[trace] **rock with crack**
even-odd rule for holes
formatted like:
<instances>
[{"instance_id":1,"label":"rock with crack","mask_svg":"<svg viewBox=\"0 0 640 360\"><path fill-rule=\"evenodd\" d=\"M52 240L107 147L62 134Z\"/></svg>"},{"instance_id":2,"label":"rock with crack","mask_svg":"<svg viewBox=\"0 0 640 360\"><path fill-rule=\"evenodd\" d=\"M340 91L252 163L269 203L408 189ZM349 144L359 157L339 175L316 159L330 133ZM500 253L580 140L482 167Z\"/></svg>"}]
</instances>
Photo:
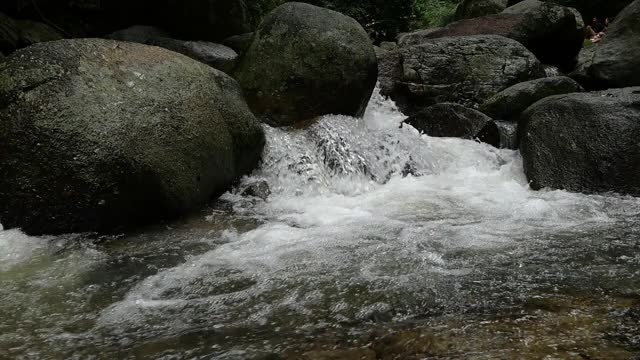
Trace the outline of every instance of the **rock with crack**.
<instances>
[{"instance_id":1,"label":"rock with crack","mask_svg":"<svg viewBox=\"0 0 640 360\"><path fill-rule=\"evenodd\" d=\"M420 45L396 49L383 56L380 66L380 79L381 93L392 98L406 115L412 115L427 106L444 102L456 102L471 108L475 108L500 91L517 83L545 76L544 69L534 55L521 44L514 40L494 35L431 38Z\"/></svg>"}]
</instances>

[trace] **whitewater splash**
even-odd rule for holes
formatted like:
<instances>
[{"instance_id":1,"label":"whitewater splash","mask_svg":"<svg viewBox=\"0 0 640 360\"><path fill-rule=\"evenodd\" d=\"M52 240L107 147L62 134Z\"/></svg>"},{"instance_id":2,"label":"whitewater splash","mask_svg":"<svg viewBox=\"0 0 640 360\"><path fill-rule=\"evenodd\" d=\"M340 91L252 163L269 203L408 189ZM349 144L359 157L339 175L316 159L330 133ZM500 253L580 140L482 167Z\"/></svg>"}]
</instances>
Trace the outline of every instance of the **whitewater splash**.
<instances>
[{"instance_id":1,"label":"whitewater splash","mask_svg":"<svg viewBox=\"0 0 640 360\"><path fill-rule=\"evenodd\" d=\"M468 140L426 137L401 121L405 118L390 101L375 93L363 119L326 115L307 129L277 129L266 127L267 143L262 166L221 199L222 209L182 227L169 227L98 244L82 243L81 235L43 239L26 236L18 231L0 231L0 315L12 319L0 324L0 347L15 352L0 352L0 357L28 352L41 355L74 353L81 347L88 356L97 343L114 353L142 341L176 337L175 349L203 347L197 351L223 353L238 346L241 338L253 347L277 349L294 336L311 331L382 322L397 323L437 311L464 314L463 309L480 305L496 309L499 303L527 297L538 276L536 269L516 280L511 276L531 258L547 266L563 263L535 258L546 251L556 255L555 241L576 243L580 252L584 236L628 230L640 213L640 200L629 197L574 194L562 191L530 191L519 153ZM266 199L243 195L245 186L266 181L272 194ZM182 336L206 333L209 347L182 341ZM552 280L542 278L538 280L546 287Z\"/></svg>"},{"instance_id":2,"label":"whitewater splash","mask_svg":"<svg viewBox=\"0 0 640 360\"><path fill-rule=\"evenodd\" d=\"M273 194L266 200L242 197L236 192L227 193L223 199L232 203L237 214L261 219L262 225L252 231L240 233L230 229L224 233L225 244L182 265L162 272L141 282L121 301L103 312L100 324L106 327L138 324L160 316L173 329L190 327L183 319L208 319L222 328L269 324L275 327L300 326L359 321L380 317L397 321L419 313L441 301L456 301L455 289L438 289L443 278L471 274L475 269L450 259L452 254L462 249L479 251L504 247L524 249L519 243L536 239L544 234L577 227L584 229L612 222L620 202L638 209L639 201L550 191L534 192L528 188L519 152L499 149L478 142L422 136L412 127L400 124L405 117L392 104L376 94L363 120L342 116L326 116L306 130L266 129L268 141L263 166L243 183L267 181ZM443 300L433 292L451 292Z\"/></svg>"}]
</instances>

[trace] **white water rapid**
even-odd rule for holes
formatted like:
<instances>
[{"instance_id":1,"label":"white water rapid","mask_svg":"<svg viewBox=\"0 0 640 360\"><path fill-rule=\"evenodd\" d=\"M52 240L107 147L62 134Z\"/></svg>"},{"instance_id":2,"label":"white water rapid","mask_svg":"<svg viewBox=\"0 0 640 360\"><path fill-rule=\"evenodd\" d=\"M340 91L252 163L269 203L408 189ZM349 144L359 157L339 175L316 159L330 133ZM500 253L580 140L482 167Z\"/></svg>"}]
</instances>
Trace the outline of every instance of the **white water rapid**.
<instances>
[{"instance_id":1,"label":"white water rapid","mask_svg":"<svg viewBox=\"0 0 640 360\"><path fill-rule=\"evenodd\" d=\"M25 236L17 230L0 231L0 315L9 316L0 321L0 355L91 354L101 348L104 354L139 350L150 357L172 352L156 344L140 350L139 344L164 338L183 354L223 354L248 348L279 352L297 336L338 327L359 328L363 324L408 322L434 313L460 313L481 307L504 308L542 288L579 284L587 275L578 267L563 267L582 249L596 248L612 233L618 242L626 236L617 231L636 233L640 199L613 195L587 195L548 190L536 192L528 188L519 153L468 140L422 136L410 126L400 124L404 117L395 106L375 93L363 120L340 116L326 116L306 130L266 129L268 141L262 166L238 187L262 181L268 183L272 194L265 200L241 195L241 190L229 192L221 198L227 205L189 223L102 242L81 241L82 235L42 239ZM195 341L187 334L208 334L205 342ZM627 261L640 263L638 255L627 254ZM581 267L591 267L589 259Z\"/></svg>"}]
</instances>

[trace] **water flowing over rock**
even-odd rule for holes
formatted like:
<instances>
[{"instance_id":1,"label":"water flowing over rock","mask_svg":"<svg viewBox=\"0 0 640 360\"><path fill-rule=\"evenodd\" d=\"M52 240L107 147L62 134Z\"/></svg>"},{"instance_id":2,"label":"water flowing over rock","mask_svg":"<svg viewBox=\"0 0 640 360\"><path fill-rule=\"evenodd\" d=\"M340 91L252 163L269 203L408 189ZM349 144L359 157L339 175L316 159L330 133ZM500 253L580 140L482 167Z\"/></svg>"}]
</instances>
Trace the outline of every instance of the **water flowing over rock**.
<instances>
[{"instance_id":1,"label":"water flowing over rock","mask_svg":"<svg viewBox=\"0 0 640 360\"><path fill-rule=\"evenodd\" d=\"M638 172L640 163L640 86L599 92L566 94L549 97L536 103L523 113L519 129L520 145L524 161L525 172L534 190L546 187L584 192L605 192L610 191L640 196L640 179Z\"/></svg>"},{"instance_id":2,"label":"water flowing over rock","mask_svg":"<svg viewBox=\"0 0 640 360\"><path fill-rule=\"evenodd\" d=\"M249 110L235 81L222 73L179 54L156 47L98 39L80 39L43 43L16 52L0 65L0 202L0 220L6 228L20 227L29 233L49 233L95 231L111 231L163 218L176 216L197 208L226 190L237 177L252 170L259 160L264 141L263 131Z\"/></svg>"},{"instance_id":3,"label":"water flowing over rock","mask_svg":"<svg viewBox=\"0 0 640 360\"><path fill-rule=\"evenodd\" d=\"M476 139L497 147L500 147L500 134L497 126L491 118L476 110L470 109L458 104L452 103L441 103L426 108L420 112L406 119L405 122L411 125L420 131L430 136L443 137L457 137L471 140Z\"/></svg>"},{"instance_id":4,"label":"water flowing over rock","mask_svg":"<svg viewBox=\"0 0 640 360\"><path fill-rule=\"evenodd\" d=\"M579 84L570 78L559 76L532 80L514 85L498 93L486 101L480 108L483 113L495 119L509 120L516 121L522 112L535 102L549 96L570 93L585 91Z\"/></svg>"},{"instance_id":5,"label":"water flowing over rock","mask_svg":"<svg viewBox=\"0 0 640 360\"><path fill-rule=\"evenodd\" d=\"M638 34L640 30L640 0L636 0L622 11L616 18L607 31L605 38L598 45L584 49L580 55L579 63L576 69L570 76L581 82L586 87L595 88L640 86L640 38Z\"/></svg>"},{"instance_id":6,"label":"water flowing over rock","mask_svg":"<svg viewBox=\"0 0 640 360\"><path fill-rule=\"evenodd\" d=\"M455 36L463 36L487 34L501 35L515 40L523 44L528 49L535 54L540 61L546 64L553 64L565 68L569 68L574 64L574 60L583 45L583 24L578 22L572 9L548 3L538 3L537 6L528 6L517 11L509 8L500 14L462 20L452 23L437 31L431 33L426 36L432 38Z\"/></svg>"},{"instance_id":7,"label":"water flowing over rock","mask_svg":"<svg viewBox=\"0 0 640 360\"><path fill-rule=\"evenodd\" d=\"M277 8L266 17L256 32L252 43L244 55L235 73L253 111L271 123L281 126L312 119L325 114L362 115L376 82L377 72L377 61L375 52L366 32L355 20L337 12L301 3L288 3Z\"/></svg>"},{"instance_id":8,"label":"water flowing over rock","mask_svg":"<svg viewBox=\"0 0 640 360\"><path fill-rule=\"evenodd\" d=\"M412 115L427 106L444 102L456 102L473 109L501 90L517 83L545 76L543 68L535 56L517 41L496 35L481 35L479 36L466 36L431 39L418 46L402 48L388 53L381 59L380 72L380 81L382 94L391 97L405 114Z\"/></svg>"},{"instance_id":9,"label":"water flowing over rock","mask_svg":"<svg viewBox=\"0 0 640 360\"><path fill-rule=\"evenodd\" d=\"M509 0L464 0L459 3L456 9L455 16L456 20L472 18L499 13L503 11L507 6Z\"/></svg>"}]
</instances>

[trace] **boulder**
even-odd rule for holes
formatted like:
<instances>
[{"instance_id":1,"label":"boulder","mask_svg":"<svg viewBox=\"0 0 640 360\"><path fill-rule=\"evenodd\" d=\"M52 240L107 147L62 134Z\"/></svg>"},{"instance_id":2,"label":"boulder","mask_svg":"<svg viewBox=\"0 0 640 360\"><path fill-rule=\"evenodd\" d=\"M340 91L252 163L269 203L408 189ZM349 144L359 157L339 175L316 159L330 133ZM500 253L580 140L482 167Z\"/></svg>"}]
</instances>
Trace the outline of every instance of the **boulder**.
<instances>
[{"instance_id":1,"label":"boulder","mask_svg":"<svg viewBox=\"0 0 640 360\"><path fill-rule=\"evenodd\" d=\"M582 83L585 87L594 88L604 88L638 86L640 85L640 36L640 20L640 0L636 0L621 12L610 26L604 38L598 45L587 48L580 54L578 66L570 76Z\"/></svg>"},{"instance_id":2,"label":"boulder","mask_svg":"<svg viewBox=\"0 0 640 360\"><path fill-rule=\"evenodd\" d=\"M238 58L238 54L232 49L224 45L202 41L185 41L165 38L152 41L151 45L161 46L165 48L185 55L189 57L226 73L231 74L236 65Z\"/></svg>"},{"instance_id":3,"label":"boulder","mask_svg":"<svg viewBox=\"0 0 640 360\"><path fill-rule=\"evenodd\" d=\"M508 0L464 0L459 3L456 9L455 16L456 20L472 18L499 13L503 11L508 6Z\"/></svg>"},{"instance_id":4,"label":"boulder","mask_svg":"<svg viewBox=\"0 0 640 360\"><path fill-rule=\"evenodd\" d=\"M267 15L255 33L252 43L243 56L235 74L253 111L271 124L285 126L326 114L340 114L358 116L363 113L376 83L377 71L377 61L375 52L366 32L355 20L337 12L307 4L293 2L282 5Z\"/></svg>"},{"instance_id":5,"label":"boulder","mask_svg":"<svg viewBox=\"0 0 640 360\"><path fill-rule=\"evenodd\" d=\"M601 92L577 93L548 97L534 104L522 114L519 131L520 146L524 162L525 172L533 188L538 189L547 187L582 192L615 192L640 196L640 178L637 173L640 166L640 97L640 87L613 89Z\"/></svg>"},{"instance_id":6,"label":"boulder","mask_svg":"<svg viewBox=\"0 0 640 360\"><path fill-rule=\"evenodd\" d=\"M168 33L158 28L150 26L141 26L137 25L129 28L117 31L107 36L107 38L115 40L133 42L162 47L185 55L229 74L234 68L239 55L232 49L224 45L202 41L185 41L170 38Z\"/></svg>"},{"instance_id":7,"label":"boulder","mask_svg":"<svg viewBox=\"0 0 640 360\"><path fill-rule=\"evenodd\" d=\"M504 37L492 35L449 37L428 40L421 45L403 48L390 52L381 59L381 74L380 83L382 95L391 97L405 114L412 115L427 106L444 102L456 102L468 107L475 108L500 91L519 82L544 77L544 70L534 55L518 42Z\"/></svg>"},{"instance_id":8,"label":"boulder","mask_svg":"<svg viewBox=\"0 0 640 360\"><path fill-rule=\"evenodd\" d=\"M246 33L229 37L222 41L222 44L232 49L239 54L244 53L251 43L254 33L250 32Z\"/></svg>"},{"instance_id":9,"label":"boulder","mask_svg":"<svg viewBox=\"0 0 640 360\"><path fill-rule=\"evenodd\" d=\"M584 91L585 90L576 82L570 78L562 76L538 79L516 84L498 93L485 102L480 108L483 113L495 119L511 120L516 121L521 113L534 103L548 96Z\"/></svg>"},{"instance_id":10,"label":"boulder","mask_svg":"<svg viewBox=\"0 0 640 360\"><path fill-rule=\"evenodd\" d=\"M500 147L500 134L497 126L492 119L478 111L453 103L441 103L426 108L405 120L404 122L410 124L418 130L430 136L439 137L456 137L466 139L477 139L497 147Z\"/></svg>"},{"instance_id":11,"label":"boulder","mask_svg":"<svg viewBox=\"0 0 640 360\"><path fill-rule=\"evenodd\" d=\"M536 55L539 60L544 63L556 65L566 69L572 67L575 63L575 59L583 44L583 32L582 23L578 23L573 10L568 8L548 3L541 3L536 6L527 7L518 12L508 9L504 13L469 19L461 20L450 24L439 30L425 35L426 38L433 38L487 34L501 35L515 40L521 43Z\"/></svg>"},{"instance_id":12,"label":"boulder","mask_svg":"<svg viewBox=\"0 0 640 360\"><path fill-rule=\"evenodd\" d=\"M98 39L77 39L42 43L17 51L0 64L0 222L6 228L20 227L29 234L80 232L88 231L113 232L160 219L174 217L195 209L227 190L238 177L251 171L258 163L264 143L263 131L243 99L238 84L225 74L182 55L157 47Z\"/></svg>"}]
</instances>

